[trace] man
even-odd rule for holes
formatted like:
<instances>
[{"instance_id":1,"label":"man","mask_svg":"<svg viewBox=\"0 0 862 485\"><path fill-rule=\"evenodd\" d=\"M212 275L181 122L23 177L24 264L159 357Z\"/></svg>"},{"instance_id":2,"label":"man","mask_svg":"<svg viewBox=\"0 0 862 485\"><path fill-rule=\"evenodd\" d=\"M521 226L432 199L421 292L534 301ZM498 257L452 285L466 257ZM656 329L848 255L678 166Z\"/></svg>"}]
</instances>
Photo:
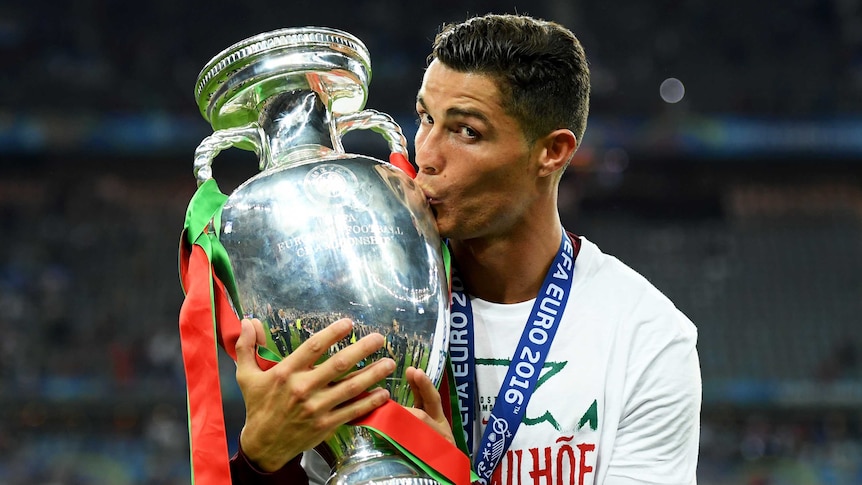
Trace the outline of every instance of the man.
<instances>
[{"instance_id":1,"label":"man","mask_svg":"<svg viewBox=\"0 0 862 485\"><path fill-rule=\"evenodd\" d=\"M476 472L489 483L666 484L695 484L701 388L695 326L662 294L638 274L585 239L563 231L557 208L557 186L585 131L589 93L589 71L583 49L572 33L559 25L523 16L488 15L445 27L436 37L416 103L419 125L415 143L418 185L425 191L441 235L448 240L458 276L453 281L453 310L470 321L469 345L451 343L452 360L468 351L476 362L455 373L470 394L456 411L468 425L452 432L442 407L443 400L425 375L411 368L407 374L417 402L412 412L453 442L454 432L466 436ZM237 378L247 403L247 421L240 438L241 452L232 462L235 483L305 483L307 470L314 480L329 473L308 455L301 469L299 457L344 424L381 405L389 396L380 388L357 400L357 394L392 371L396 363L385 358L333 384L342 371L384 346L383 336L371 334L316 368L312 366L324 347L350 333L350 321L336 321L268 372L259 371L254 362L254 343L263 334L257 322L245 321L237 347Z\"/></svg>"}]
</instances>

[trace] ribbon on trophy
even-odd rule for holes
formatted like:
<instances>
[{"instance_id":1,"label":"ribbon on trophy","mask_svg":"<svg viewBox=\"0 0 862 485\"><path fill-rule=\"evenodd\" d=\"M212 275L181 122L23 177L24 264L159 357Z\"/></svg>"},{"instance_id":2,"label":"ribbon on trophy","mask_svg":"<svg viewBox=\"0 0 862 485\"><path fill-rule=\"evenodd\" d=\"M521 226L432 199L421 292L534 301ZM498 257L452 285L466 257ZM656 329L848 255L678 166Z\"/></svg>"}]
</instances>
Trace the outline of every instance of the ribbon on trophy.
<instances>
[{"instance_id":1,"label":"ribbon on trophy","mask_svg":"<svg viewBox=\"0 0 862 485\"><path fill-rule=\"evenodd\" d=\"M216 274L217 268L230 267L217 263L226 257L214 231L209 230L210 223L217 223L223 205L227 198L218 188L215 180L211 179L199 187L189 205L180 244L179 264L182 286L186 296L180 311L179 326L183 361L187 384L187 400L189 419L191 471L192 484L230 485L231 481L218 364L218 345L230 352L230 347L225 345L222 332L231 331L233 320L237 318L227 300L227 290L221 280L232 281L232 277Z\"/></svg>"},{"instance_id":2,"label":"ribbon on trophy","mask_svg":"<svg viewBox=\"0 0 862 485\"><path fill-rule=\"evenodd\" d=\"M240 333L241 323L230 301L237 301L234 279L228 256L218 239L221 210L227 198L219 189L214 179L209 179L201 185L190 201L180 243L179 258L180 275L185 298L180 311L179 325L184 368L186 374L192 484L231 485L226 434L218 365L218 346L222 347L232 359L236 360L235 345ZM390 401L352 424L369 428L390 442L409 459L438 482L466 485L474 478L462 440L456 439L462 448L453 445L394 401ZM261 345L257 348L257 360L260 368L266 370L277 364L282 358ZM413 177L417 174L403 154L393 153L389 162ZM448 253L444 251L447 273L449 269ZM442 386L452 386L449 379Z\"/></svg>"}]
</instances>

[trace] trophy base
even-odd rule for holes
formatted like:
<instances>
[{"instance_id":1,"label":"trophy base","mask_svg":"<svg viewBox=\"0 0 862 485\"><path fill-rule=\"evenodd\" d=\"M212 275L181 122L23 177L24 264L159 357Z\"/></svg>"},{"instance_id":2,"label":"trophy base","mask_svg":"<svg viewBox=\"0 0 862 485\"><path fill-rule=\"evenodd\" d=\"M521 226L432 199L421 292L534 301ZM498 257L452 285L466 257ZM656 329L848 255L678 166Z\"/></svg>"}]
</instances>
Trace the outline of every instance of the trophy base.
<instances>
[{"instance_id":1,"label":"trophy base","mask_svg":"<svg viewBox=\"0 0 862 485\"><path fill-rule=\"evenodd\" d=\"M424 472L414 465L401 458L390 455L386 455L352 463L339 467L329 479L326 485L438 485L437 481L427 476Z\"/></svg>"}]
</instances>

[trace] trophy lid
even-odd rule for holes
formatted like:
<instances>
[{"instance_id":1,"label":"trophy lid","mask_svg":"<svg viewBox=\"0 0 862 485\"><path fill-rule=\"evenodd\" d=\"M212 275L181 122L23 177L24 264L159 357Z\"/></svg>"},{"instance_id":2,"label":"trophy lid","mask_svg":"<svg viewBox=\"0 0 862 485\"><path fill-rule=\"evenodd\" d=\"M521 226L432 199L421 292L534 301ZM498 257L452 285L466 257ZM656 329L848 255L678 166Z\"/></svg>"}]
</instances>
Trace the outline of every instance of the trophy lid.
<instances>
[{"instance_id":1,"label":"trophy lid","mask_svg":"<svg viewBox=\"0 0 862 485\"><path fill-rule=\"evenodd\" d=\"M321 27L299 27L282 29L264 33L243 40L227 48L211 59L199 74L195 89L195 97L201 113L215 130L245 125L258 119L262 104L268 98L284 91L309 90L316 91L332 113L343 114L358 112L364 108L371 75L370 56L366 46L356 37L344 31Z\"/></svg>"}]
</instances>

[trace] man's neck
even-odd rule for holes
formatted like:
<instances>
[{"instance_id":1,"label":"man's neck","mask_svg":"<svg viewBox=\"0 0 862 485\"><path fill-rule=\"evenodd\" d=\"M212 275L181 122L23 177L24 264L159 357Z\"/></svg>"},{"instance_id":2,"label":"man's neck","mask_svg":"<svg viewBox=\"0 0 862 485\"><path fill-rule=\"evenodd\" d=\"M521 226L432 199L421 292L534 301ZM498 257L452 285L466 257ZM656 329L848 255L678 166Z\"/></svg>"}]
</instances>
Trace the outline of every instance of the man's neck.
<instances>
[{"instance_id":1,"label":"man's neck","mask_svg":"<svg viewBox=\"0 0 862 485\"><path fill-rule=\"evenodd\" d=\"M469 294L487 301L498 303L518 303L536 298L549 268L559 248L562 228L557 224L540 230L524 231L520 234L497 238L482 238L463 241L451 241L455 264Z\"/></svg>"}]
</instances>

